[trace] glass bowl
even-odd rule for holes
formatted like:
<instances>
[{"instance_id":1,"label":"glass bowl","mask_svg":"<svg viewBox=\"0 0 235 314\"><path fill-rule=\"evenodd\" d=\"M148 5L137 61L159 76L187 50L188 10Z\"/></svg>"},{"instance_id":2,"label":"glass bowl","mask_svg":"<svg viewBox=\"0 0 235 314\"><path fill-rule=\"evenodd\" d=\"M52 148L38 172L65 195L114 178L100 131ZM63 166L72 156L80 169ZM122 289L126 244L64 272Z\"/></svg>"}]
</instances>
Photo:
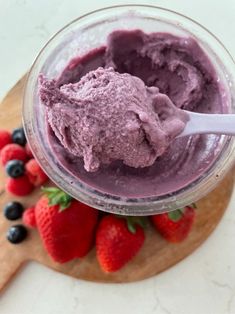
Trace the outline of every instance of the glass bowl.
<instances>
[{"instance_id":1,"label":"glass bowl","mask_svg":"<svg viewBox=\"0 0 235 314\"><path fill-rule=\"evenodd\" d=\"M131 198L112 195L93 188L82 182L62 165L50 147L46 133L46 125L44 108L40 104L38 94L38 75L42 72L49 78L57 77L73 57L80 56L95 48L105 45L108 34L113 31L122 29L129 30L140 29L147 33L154 32L168 32L180 36L190 36L196 39L199 44L208 56L217 72L218 78L222 82L227 99L230 112L235 112L234 96L235 92L232 73L235 73L235 65L229 53L220 41L210 32L193 20L182 15L160 7L141 5L125 5L109 7L95 11L80 17L66 26L53 37L49 41L40 52L29 73L25 90L23 104L23 122L27 138L34 155L44 170L55 184L76 199L89 205L104 211L126 215L149 215L172 210L183 207L201 198L214 188L230 169L234 161L235 145L234 137L221 136L221 149L217 155L216 159L202 175L185 187L168 194L155 197Z\"/></svg>"}]
</instances>

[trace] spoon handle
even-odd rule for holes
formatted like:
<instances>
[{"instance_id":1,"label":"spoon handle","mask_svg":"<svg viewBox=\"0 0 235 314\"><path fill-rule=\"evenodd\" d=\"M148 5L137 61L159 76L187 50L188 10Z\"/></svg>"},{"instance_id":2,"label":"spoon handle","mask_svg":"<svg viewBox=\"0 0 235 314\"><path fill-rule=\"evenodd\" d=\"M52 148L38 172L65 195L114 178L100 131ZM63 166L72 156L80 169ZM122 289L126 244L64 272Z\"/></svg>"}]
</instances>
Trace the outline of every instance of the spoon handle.
<instances>
[{"instance_id":1,"label":"spoon handle","mask_svg":"<svg viewBox=\"0 0 235 314\"><path fill-rule=\"evenodd\" d=\"M185 111L188 114L189 118L183 131L178 137L179 137L196 134L218 134L231 135L235 135L235 114L204 114Z\"/></svg>"}]
</instances>

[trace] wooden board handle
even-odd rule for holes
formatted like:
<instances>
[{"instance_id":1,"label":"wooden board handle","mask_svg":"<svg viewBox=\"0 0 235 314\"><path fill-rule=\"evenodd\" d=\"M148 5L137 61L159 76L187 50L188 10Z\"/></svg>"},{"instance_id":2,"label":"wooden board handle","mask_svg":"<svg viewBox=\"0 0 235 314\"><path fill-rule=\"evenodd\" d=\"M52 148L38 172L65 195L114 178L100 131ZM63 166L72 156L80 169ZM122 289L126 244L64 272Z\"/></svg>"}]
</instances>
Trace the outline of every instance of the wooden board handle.
<instances>
[{"instance_id":1,"label":"wooden board handle","mask_svg":"<svg viewBox=\"0 0 235 314\"><path fill-rule=\"evenodd\" d=\"M20 268L24 261L21 252L22 247L21 245L17 246L9 243L10 244L6 243L7 241L5 238L5 231L3 235L2 230L1 229L0 248L0 292L10 280L17 271Z\"/></svg>"}]
</instances>

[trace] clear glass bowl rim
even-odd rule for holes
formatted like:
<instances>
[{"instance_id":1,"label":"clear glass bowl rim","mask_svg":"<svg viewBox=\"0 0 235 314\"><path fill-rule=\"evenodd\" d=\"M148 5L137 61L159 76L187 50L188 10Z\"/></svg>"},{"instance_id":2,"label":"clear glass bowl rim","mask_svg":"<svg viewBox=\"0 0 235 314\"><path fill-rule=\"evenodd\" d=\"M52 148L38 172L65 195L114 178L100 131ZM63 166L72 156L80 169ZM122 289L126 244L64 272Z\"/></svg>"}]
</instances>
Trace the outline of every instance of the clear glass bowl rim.
<instances>
[{"instance_id":1,"label":"clear glass bowl rim","mask_svg":"<svg viewBox=\"0 0 235 314\"><path fill-rule=\"evenodd\" d=\"M41 61L45 52L57 36L61 34L73 25L76 25L81 20L96 14L110 10L117 9L138 9L143 8L167 12L188 22L192 23L210 35L221 47L230 59L235 70L233 58L225 46L215 35L202 25L189 17L175 11L158 6L137 4L126 4L124 5L118 5L101 8L85 14L75 19L56 32L43 47L36 58L28 74L23 97L23 123L27 139L31 148L34 153L36 158L41 166L53 182L73 197L87 204L102 210L109 212L127 215L148 215L173 210L177 208L185 206L190 203L195 201L202 197L212 190L217 184L226 174L232 166L235 153L235 138L228 138L226 144L217 160L213 164L203 175L203 178L199 178L188 185L188 186L169 194L157 197L149 197L137 199L120 198L97 191L84 189L77 190L74 184L72 187L69 180L65 181L63 174L56 173L46 161L45 152L36 150L32 121L29 121L29 115L27 106L30 83L31 78L34 76L34 69ZM201 194L197 195L198 185L200 185ZM218 165L221 160L224 156L223 164ZM38 141L37 144L41 145Z\"/></svg>"}]
</instances>

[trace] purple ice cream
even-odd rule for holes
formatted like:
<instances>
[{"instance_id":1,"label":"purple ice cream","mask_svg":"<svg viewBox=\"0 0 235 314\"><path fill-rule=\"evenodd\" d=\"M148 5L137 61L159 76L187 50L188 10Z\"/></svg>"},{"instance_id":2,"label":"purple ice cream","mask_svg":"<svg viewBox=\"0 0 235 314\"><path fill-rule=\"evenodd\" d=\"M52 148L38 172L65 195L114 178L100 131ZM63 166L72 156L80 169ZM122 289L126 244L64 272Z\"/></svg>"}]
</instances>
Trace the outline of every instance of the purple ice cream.
<instances>
[{"instance_id":1,"label":"purple ice cream","mask_svg":"<svg viewBox=\"0 0 235 314\"><path fill-rule=\"evenodd\" d=\"M228 109L216 72L206 54L193 38L183 38L164 33L145 34L140 30L134 31L116 31L110 34L107 40L107 45L96 49L83 56L71 60L59 77L50 81L42 79L41 92L42 103L46 106L49 144L62 165L85 185L92 189L124 198L149 197L172 193L195 181L211 167L223 148L219 135L199 135L173 139L183 127L186 118L179 115L176 108L208 113L226 113ZM173 114L163 111L168 108Z\"/></svg>"},{"instance_id":2,"label":"purple ice cream","mask_svg":"<svg viewBox=\"0 0 235 314\"><path fill-rule=\"evenodd\" d=\"M41 76L40 99L47 107L48 122L62 145L75 156L84 158L84 169L90 172L97 171L102 164L109 164L114 161L118 160L131 167L140 168L151 166L166 150L174 138L184 130L187 114L177 108L166 95L159 93L158 87L147 87L142 80L129 74L121 74L111 69L99 68L88 73L77 83L71 83L56 87L56 81L48 81Z\"/></svg>"}]
</instances>

